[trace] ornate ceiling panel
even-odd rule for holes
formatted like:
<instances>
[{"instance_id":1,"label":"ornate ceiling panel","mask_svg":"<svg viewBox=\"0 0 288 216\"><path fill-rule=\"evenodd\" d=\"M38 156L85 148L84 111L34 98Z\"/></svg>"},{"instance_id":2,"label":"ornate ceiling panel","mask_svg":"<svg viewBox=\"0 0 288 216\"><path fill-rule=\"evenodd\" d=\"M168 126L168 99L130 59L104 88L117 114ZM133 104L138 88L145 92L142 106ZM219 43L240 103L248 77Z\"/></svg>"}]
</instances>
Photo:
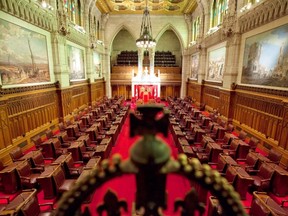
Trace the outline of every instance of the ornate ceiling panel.
<instances>
[{"instance_id":1,"label":"ornate ceiling panel","mask_svg":"<svg viewBox=\"0 0 288 216\"><path fill-rule=\"evenodd\" d=\"M96 5L102 13L117 14L142 14L147 3L149 10L150 14L167 15L179 15L187 13L192 13L195 9L197 5L197 0L97 0Z\"/></svg>"}]
</instances>

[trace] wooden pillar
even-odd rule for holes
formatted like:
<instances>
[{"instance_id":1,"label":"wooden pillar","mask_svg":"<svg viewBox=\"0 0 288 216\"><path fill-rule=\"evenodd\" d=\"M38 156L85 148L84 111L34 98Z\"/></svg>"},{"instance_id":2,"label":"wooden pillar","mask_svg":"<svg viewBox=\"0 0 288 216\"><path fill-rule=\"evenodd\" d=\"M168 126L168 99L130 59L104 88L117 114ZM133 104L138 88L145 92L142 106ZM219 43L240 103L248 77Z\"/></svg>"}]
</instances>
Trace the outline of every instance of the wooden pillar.
<instances>
[{"instance_id":1,"label":"wooden pillar","mask_svg":"<svg viewBox=\"0 0 288 216\"><path fill-rule=\"evenodd\" d=\"M0 101L0 137L0 149L2 149L12 144L12 139L9 127L9 122L7 106L5 101Z\"/></svg>"}]
</instances>

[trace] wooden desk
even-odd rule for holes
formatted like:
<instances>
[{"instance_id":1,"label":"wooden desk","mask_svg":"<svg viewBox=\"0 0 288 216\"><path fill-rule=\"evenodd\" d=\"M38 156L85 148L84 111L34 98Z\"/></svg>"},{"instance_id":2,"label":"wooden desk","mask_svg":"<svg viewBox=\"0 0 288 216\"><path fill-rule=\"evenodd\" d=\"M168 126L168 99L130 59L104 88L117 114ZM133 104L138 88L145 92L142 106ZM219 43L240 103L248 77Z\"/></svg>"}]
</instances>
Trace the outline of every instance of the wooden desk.
<instances>
[{"instance_id":1,"label":"wooden desk","mask_svg":"<svg viewBox=\"0 0 288 216\"><path fill-rule=\"evenodd\" d=\"M35 150L31 151L27 153L23 156L22 155L21 159L25 159L25 160L29 161L29 162L31 165L31 167L36 167L37 164L33 161L37 161L37 158L40 158L40 160L43 160L43 155L41 150Z\"/></svg>"},{"instance_id":2,"label":"wooden desk","mask_svg":"<svg viewBox=\"0 0 288 216\"><path fill-rule=\"evenodd\" d=\"M72 157L74 161L80 161L82 160L81 147L84 146L84 142L77 141L73 141L69 147L68 146L67 151L72 153Z\"/></svg>"},{"instance_id":3,"label":"wooden desk","mask_svg":"<svg viewBox=\"0 0 288 216\"><path fill-rule=\"evenodd\" d=\"M233 185L235 189L239 194L241 199L244 200L246 199L246 195L248 190L248 186L252 184L253 184L254 179L241 167L237 166L231 166L232 170L233 168L237 174L237 176L236 180Z\"/></svg>"},{"instance_id":4,"label":"wooden desk","mask_svg":"<svg viewBox=\"0 0 288 216\"><path fill-rule=\"evenodd\" d=\"M216 197L211 196L209 197L208 206L208 211L207 216L218 216L222 215L222 208L219 201Z\"/></svg>"},{"instance_id":5,"label":"wooden desk","mask_svg":"<svg viewBox=\"0 0 288 216\"><path fill-rule=\"evenodd\" d=\"M20 178L16 168L20 165L26 161L17 161L19 162L15 162L9 165L2 170L0 171L0 175L2 179L4 193L9 193L7 194L14 193L20 188Z\"/></svg>"},{"instance_id":6,"label":"wooden desk","mask_svg":"<svg viewBox=\"0 0 288 216\"><path fill-rule=\"evenodd\" d=\"M273 176L272 179L271 185L272 189L272 192L277 196L283 197L288 195L288 189L287 185L288 179L288 172L284 169L278 165L273 163L266 163L270 166L271 166L274 171L275 171Z\"/></svg>"},{"instance_id":7,"label":"wooden desk","mask_svg":"<svg viewBox=\"0 0 288 216\"><path fill-rule=\"evenodd\" d=\"M44 194L44 198L47 199L51 199L55 197L56 195L56 193L54 185L55 184L53 180L53 175L57 169L61 169L61 165L55 164L51 164L51 165L46 167L45 169L37 179L37 181L40 185L40 186L43 190Z\"/></svg>"},{"instance_id":8,"label":"wooden desk","mask_svg":"<svg viewBox=\"0 0 288 216\"><path fill-rule=\"evenodd\" d=\"M236 150L235 157L237 159L246 159L247 156L250 150L250 145L249 145L245 142L239 139L235 140L234 139L233 142L235 141L237 144L238 145Z\"/></svg>"},{"instance_id":9,"label":"wooden desk","mask_svg":"<svg viewBox=\"0 0 288 216\"><path fill-rule=\"evenodd\" d=\"M99 156L104 159L107 159L109 156L108 145L96 145L95 147L95 151L94 156Z\"/></svg>"},{"instance_id":10,"label":"wooden desk","mask_svg":"<svg viewBox=\"0 0 288 216\"><path fill-rule=\"evenodd\" d=\"M71 124L73 125L69 125L66 129L68 137L76 137L75 130L75 129L78 130L78 125L76 124Z\"/></svg>"},{"instance_id":11,"label":"wooden desk","mask_svg":"<svg viewBox=\"0 0 288 216\"><path fill-rule=\"evenodd\" d=\"M260 153L254 152L250 152L253 154L258 158L256 169L259 169L261 165L265 162L268 163L273 162L265 156Z\"/></svg>"},{"instance_id":12,"label":"wooden desk","mask_svg":"<svg viewBox=\"0 0 288 216\"><path fill-rule=\"evenodd\" d=\"M211 153L209 162L215 163L219 162L218 161L219 154L223 152L223 149L216 143L209 142L207 146L211 149L209 150L212 151Z\"/></svg>"},{"instance_id":13,"label":"wooden desk","mask_svg":"<svg viewBox=\"0 0 288 216\"><path fill-rule=\"evenodd\" d=\"M287 216L288 214L288 210L283 208L271 198L268 194L254 191L256 192L253 192L253 199L250 212L255 214L256 213L257 213L259 209L258 205L260 204L256 204L256 200L259 200L262 207L269 211L270 211L270 214L268 215L275 216ZM255 213L254 211L255 208Z\"/></svg>"},{"instance_id":14,"label":"wooden desk","mask_svg":"<svg viewBox=\"0 0 288 216\"><path fill-rule=\"evenodd\" d=\"M42 149L42 153L44 158L56 158L56 153L54 147L54 146L56 142L60 142L58 138L50 138L52 139L47 140L44 142L40 144L40 146Z\"/></svg>"},{"instance_id":15,"label":"wooden desk","mask_svg":"<svg viewBox=\"0 0 288 216\"><path fill-rule=\"evenodd\" d=\"M84 170L86 169L90 170L88 169L92 169L98 166L101 160L101 157L99 156L95 156L89 160L84 168Z\"/></svg>"},{"instance_id":16,"label":"wooden desk","mask_svg":"<svg viewBox=\"0 0 288 216\"><path fill-rule=\"evenodd\" d=\"M24 214L20 212L22 207L32 199L30 198L36 197L37 190L36 189L33 189L25 191L22 192L18 195L11 201L10 202L5 208L5 209L0 212L0 215L7 215L5 216L11 215L9 216L16 215L20 215Z\"/></svg>"}]
</instances>

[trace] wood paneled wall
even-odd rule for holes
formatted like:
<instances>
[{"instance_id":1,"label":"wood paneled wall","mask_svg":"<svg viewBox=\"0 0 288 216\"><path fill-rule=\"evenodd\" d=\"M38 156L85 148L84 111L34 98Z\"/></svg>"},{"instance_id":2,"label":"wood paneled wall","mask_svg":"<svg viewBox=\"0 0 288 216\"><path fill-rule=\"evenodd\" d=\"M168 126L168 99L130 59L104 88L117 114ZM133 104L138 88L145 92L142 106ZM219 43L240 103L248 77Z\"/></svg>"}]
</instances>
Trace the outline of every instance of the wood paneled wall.
<instances>
[{"instance_id":1,"label":"wood paneled wall","mask_svg":"<svg viewBox=\"0 0 288 216\"><path fill-rule=\"evenodd\" d=\"M234 90L230 89L223 89L222 86L204 84L206 83L201 84L191 81L187 81L187 95L195 99L200 103L204 103L212 109L218 109L221 114L225 119L230 120L240 129L243 129L248 132L250 136L254 136L260 139L263 149L268 151L271 148L276 147L280 147L280 151L283 152L285 164L288 164L288 106L286 94L288 92L280 92L273 90L265 90L255 87L250 89L244 88L238 85Z\"/></svg>"},{"instance_id":2,"label":"wood paneled wall","mask_svg":"<svg viewBox=\"0 0 288 216\"><path fill-rule=\"evenodd\" d=\"M49 128L54 128L58 122L70 116L76 110L86 107L93 102L96 101L102 100L105 95L105 83L103 79L91 84L86 81L82 83L73 84L69 87L62 90L58 84L41 85L37 86L4 89L0 89L2 97L0 97L0 111L1 115L0 130L0 158L5 155L4 162L8 162L10 158L7 158L8 153L14 146L18 145L26 149L32 145L31 140L32 137L38 134L42 134Z\"/></svg>"}]
</instances>

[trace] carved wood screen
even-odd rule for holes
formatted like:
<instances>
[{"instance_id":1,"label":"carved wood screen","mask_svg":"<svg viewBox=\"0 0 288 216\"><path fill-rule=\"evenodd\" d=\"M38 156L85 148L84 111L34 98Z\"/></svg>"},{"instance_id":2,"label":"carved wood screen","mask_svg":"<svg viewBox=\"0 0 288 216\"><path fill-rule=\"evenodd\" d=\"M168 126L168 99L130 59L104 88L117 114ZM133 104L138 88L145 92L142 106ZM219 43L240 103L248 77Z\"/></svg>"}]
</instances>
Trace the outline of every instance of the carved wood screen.
<instances>
[{"instance_id":1,"label":"carved wood screen","mask_svg":"<svg viewBox=\"0 0 288 216\"><path fill-rule=\"evenodd\" d=\"M7 105L7 109L9 122L9 126L12 139L14 139L20 136L24 136L26 132L28 132L48 122L50 122L54 119L58 118L58 109L57 105L58 101L55 89L49 91L40 93L29 94L13 97L11 97L6 101Z\"/></svg>"},{"instance_id":2,"label":"carved wood screen","mask_svg":"<svg viewBox=\"0 0 288 216\"><path fill-rule=\"evenodd\" d=\"M271 138L278 141L281 130L281 125L283 118L283 105L281 99L275 99L270 97L258 96L254 94L236 92L235 102L234 119L258 131L267 137Z\"/></svg>"}]
</instances>

